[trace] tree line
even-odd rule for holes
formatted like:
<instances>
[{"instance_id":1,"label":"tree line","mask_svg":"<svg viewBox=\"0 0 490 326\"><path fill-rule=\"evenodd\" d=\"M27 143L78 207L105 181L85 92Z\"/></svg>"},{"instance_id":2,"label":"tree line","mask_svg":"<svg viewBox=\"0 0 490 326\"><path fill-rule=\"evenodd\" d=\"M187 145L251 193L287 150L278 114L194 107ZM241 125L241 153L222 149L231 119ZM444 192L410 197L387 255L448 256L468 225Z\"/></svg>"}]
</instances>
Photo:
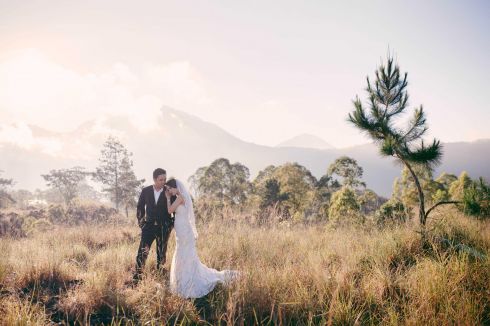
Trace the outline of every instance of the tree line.
<instances>
[{"instance_id":1,"label":"tree line","mask_svg":"<svg viewBox=\"0 0 490 326\"><path fill-rule=\"evenodd\" d=\"M84 167L76 166L71 168L61 169L54 169L45 174L41 175L49 189L45 191L37 190L34 195L25 190L21 190L14 192L14 196L10 195L7 188L13 185L13 180L9 179L0 178L0 207L4 207L11 203L15 202L15 197L21 200L34 197L45 198L53 202L61 201L67 206L72 205L78 197L82 197L86 199L90 199L97 200L101 199L101 194L88 184L89 179L102 185L102 191L110 200L118 211L124 208L127 216L131 208L136 205L136 200L145 180L137 178L134 172L133 167L132 155L119 140L113 137L109 137L103 144L99 159L99 164L94 171L87 171Z\"/></svg>"},{"instance_id":2,"label":"tree line","mask_svg":"<svg viewBox=\"0 0 490 326\"><path fill-rule=\"evenodd\" d=\"M201 167L189 179L196 203L196 207L201 218L218 214L225 209L248 212L252 215L264 219L271 218L271 210L281 219L301 222L328 221L335 225L360 224L369 218L381 225L406 221L418 204L417 187L410 172L405 167L400 177L395 180L393 192L390 198L383 198L367 187L362 179L363 169L355 159L344 156L338 158L326 168L326 173L318 179L305 167L297 163L288 163L278 166L269 166L259 172L255 178L251 181L249 168L240 163L232 163L226 158L217 159L207 166ZM459 177L443 172L438 178L433 179L431 170L417 165L414 169L419 177L419 182L425 194L426 205L432 205L442 200L462 202L458 207L467 214L486 216L490 213L488 206L489 186L483 179L472 180L465 171Z\"/></svg>"},{"instance_id":3,"label":"tree line","mask_svg":"<svg viewBox=\"0 0 490 326\"><path fill-rule=\"evenodd\" d=\"M119 140L113 137L109 137L103 145L99 160L99 164L94 171L87 171L82 167L76 167L65 169L52 170L47 174L42 175L48 187L57 190L64 200L66 206L70 205L80 192L80 185L83 184L87 187L85 182L88 177L94 181L102 184L102 191L107 195L118 211L124 207L127 216L130 208L136 206L136 198L146 179L138 179L135 174L133 168L132 153L129 152Z\"/></svg>"},{"instance_id":4,"label":"tree line","mask_svg":"<svg viewBox=\"0 0 490 326\"><path fill-rule=\"evenodd\" d=\"M364 223L368 217L380 225L403 222L408 218L419 203L419 187L424 193L424 204L428 206L443 201L454 201L460 203L458 207L467 214L482 216L490 216L489 200L490 188L484 179L472 180L465 171L460 176L444 173L434 179L432 170L426 165L416 165L412 168L418 180L418 187L409 168L404 167L400 176L394 182L392 195L388 198L383 198L367 187L363 179L363 169L355 159L343 155L326 167L324 175L317 179L307 168L297 163L287 163L277 166L271 165L258 172L252 180L249 169L241 163L232 163L226 158L218 158L209 165L198 168L188 180L192 191L198 216L203 219L221 214L226 209L248 213L263 222L275 215L280 220L303 222L328 221L335 225ZM87 171L82 167L52 170L48 173L42 175L51 191L56 193L68 207L79 197L99 199L97 192L86 183L87 178L102 184L102 189L117 210L124 209L127 216L129 210L134 208L139 193L145 180L136 178L133 168L132 154L116 139L111 137L104 143L99 160L99 166L93 171ZM8 188L14 184L12 179L0 178L0 206L6 206L22 196L23 190L9 193Z\"/></svg>"}]
</instances>

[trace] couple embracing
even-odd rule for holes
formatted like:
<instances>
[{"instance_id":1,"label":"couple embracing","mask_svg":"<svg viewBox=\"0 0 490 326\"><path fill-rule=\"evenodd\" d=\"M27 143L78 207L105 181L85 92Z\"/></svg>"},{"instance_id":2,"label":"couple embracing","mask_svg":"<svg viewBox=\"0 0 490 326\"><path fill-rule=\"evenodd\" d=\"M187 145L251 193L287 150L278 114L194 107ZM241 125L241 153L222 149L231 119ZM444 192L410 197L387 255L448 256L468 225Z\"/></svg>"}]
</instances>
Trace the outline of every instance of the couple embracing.
<instances>
[{"instance_id":1,"label":"couple embracing","mask_svg":"<svg viewBox=\"0 0 490 326\"><path fill-rule=\"evenodd\" d=\"M192 199L188 191L181 181L174 179L167 180L166 170L158 168L153 171L154 184L143 189L139 198L137 206L137 215L138 223L141 229L141 239L136 260L136 271L134 277L136 281L140 279L152 243L156 240L157 264L157 269L163 269L166 259L167 245L171 231L175 227L176 243L175 250L170 269L170 291L184 298L197 298L202 297L211 292L218 283L227 283L234 279L238 276L238 272L230 270L217 271L202 264L198 256L196 247L197 233Z\"/></svg>"}]
</instances>

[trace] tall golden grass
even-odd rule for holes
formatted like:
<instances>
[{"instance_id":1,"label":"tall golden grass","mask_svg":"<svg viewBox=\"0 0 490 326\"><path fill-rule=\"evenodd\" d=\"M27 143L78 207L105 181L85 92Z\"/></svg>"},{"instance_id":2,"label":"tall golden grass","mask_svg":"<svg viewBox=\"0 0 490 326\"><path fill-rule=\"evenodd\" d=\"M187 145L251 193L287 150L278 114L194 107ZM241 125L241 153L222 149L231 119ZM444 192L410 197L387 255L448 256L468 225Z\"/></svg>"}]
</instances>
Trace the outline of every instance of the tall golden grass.
<instances>
[{"instance_id":1,"label":"tall golden grass","mask_svg":"<svg viewBox=\"0 0 490 326\"><path fill-rule=\"evenodd\" d=\"M139 228L131 225L112 226L102 225L59 227L43 232L33 232L29 237L17 239L0 238L0 324L48 324L52 321L69 324L250 324L281 325L312 324L345 325L377 324L442 325L460 324L467 325L490 324L490 264L488 259L476 256L461 248L469 248L488 256L490 252L490 222L479 221L447 208L434 215L429 223L427 235L421 236L416 225L406 224L381 230L369 227L331 228L326 225L269 225L260 227L241 222L238 216L212 219L199 225L200 233L198 248L201 259L206 265L219 269L231 268L242 271L242 277L229 287L219 287L205 298L192 301L173 296L168 290L168 276L156 271L154 247L146 267L144 279L135 287L130 284L139 238ZM167 261L171 261L175 241L172 234L169 244Z\"/></svg>"}]
</instances>

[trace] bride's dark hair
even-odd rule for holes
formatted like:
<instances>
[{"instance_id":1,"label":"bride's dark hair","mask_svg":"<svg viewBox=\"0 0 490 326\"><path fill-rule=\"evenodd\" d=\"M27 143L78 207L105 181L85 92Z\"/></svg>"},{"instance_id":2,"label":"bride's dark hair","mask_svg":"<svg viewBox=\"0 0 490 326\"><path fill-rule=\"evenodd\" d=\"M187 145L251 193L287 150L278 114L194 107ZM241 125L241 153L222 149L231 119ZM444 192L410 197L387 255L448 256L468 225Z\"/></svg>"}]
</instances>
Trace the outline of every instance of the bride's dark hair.
<instances>
[{"instance_id":1,"label":"bride's dark hair","mask_svg":"<svg viewBox=\"0 0 490 326\"><path fill-rule=\"evenodd\" d=\"M174 178L169 179L166 183L166 186L174 188L178 188L177 187L176 179Z\"/></svg>"}]
</instances>

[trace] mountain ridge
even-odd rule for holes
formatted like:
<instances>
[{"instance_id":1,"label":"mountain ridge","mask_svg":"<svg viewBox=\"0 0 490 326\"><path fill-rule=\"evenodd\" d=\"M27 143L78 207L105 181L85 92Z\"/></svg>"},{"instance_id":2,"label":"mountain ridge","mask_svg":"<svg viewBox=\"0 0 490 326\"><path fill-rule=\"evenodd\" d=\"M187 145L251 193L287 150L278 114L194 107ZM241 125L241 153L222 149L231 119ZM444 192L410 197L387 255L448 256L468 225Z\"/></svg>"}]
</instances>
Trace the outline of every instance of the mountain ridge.
<instances>
[{"instance_id":1,"label":"mountain ridge","mask_svg":"<svg viewBox=\"0 0 490 326\"><path fill-rule=\"evenodd\" d=\"M303 133L298 135L284 141L274 147L295 147L304 148L325 149L333 149L334 147L318 136L306 133Z\"/></svg>"}]
</instances>

